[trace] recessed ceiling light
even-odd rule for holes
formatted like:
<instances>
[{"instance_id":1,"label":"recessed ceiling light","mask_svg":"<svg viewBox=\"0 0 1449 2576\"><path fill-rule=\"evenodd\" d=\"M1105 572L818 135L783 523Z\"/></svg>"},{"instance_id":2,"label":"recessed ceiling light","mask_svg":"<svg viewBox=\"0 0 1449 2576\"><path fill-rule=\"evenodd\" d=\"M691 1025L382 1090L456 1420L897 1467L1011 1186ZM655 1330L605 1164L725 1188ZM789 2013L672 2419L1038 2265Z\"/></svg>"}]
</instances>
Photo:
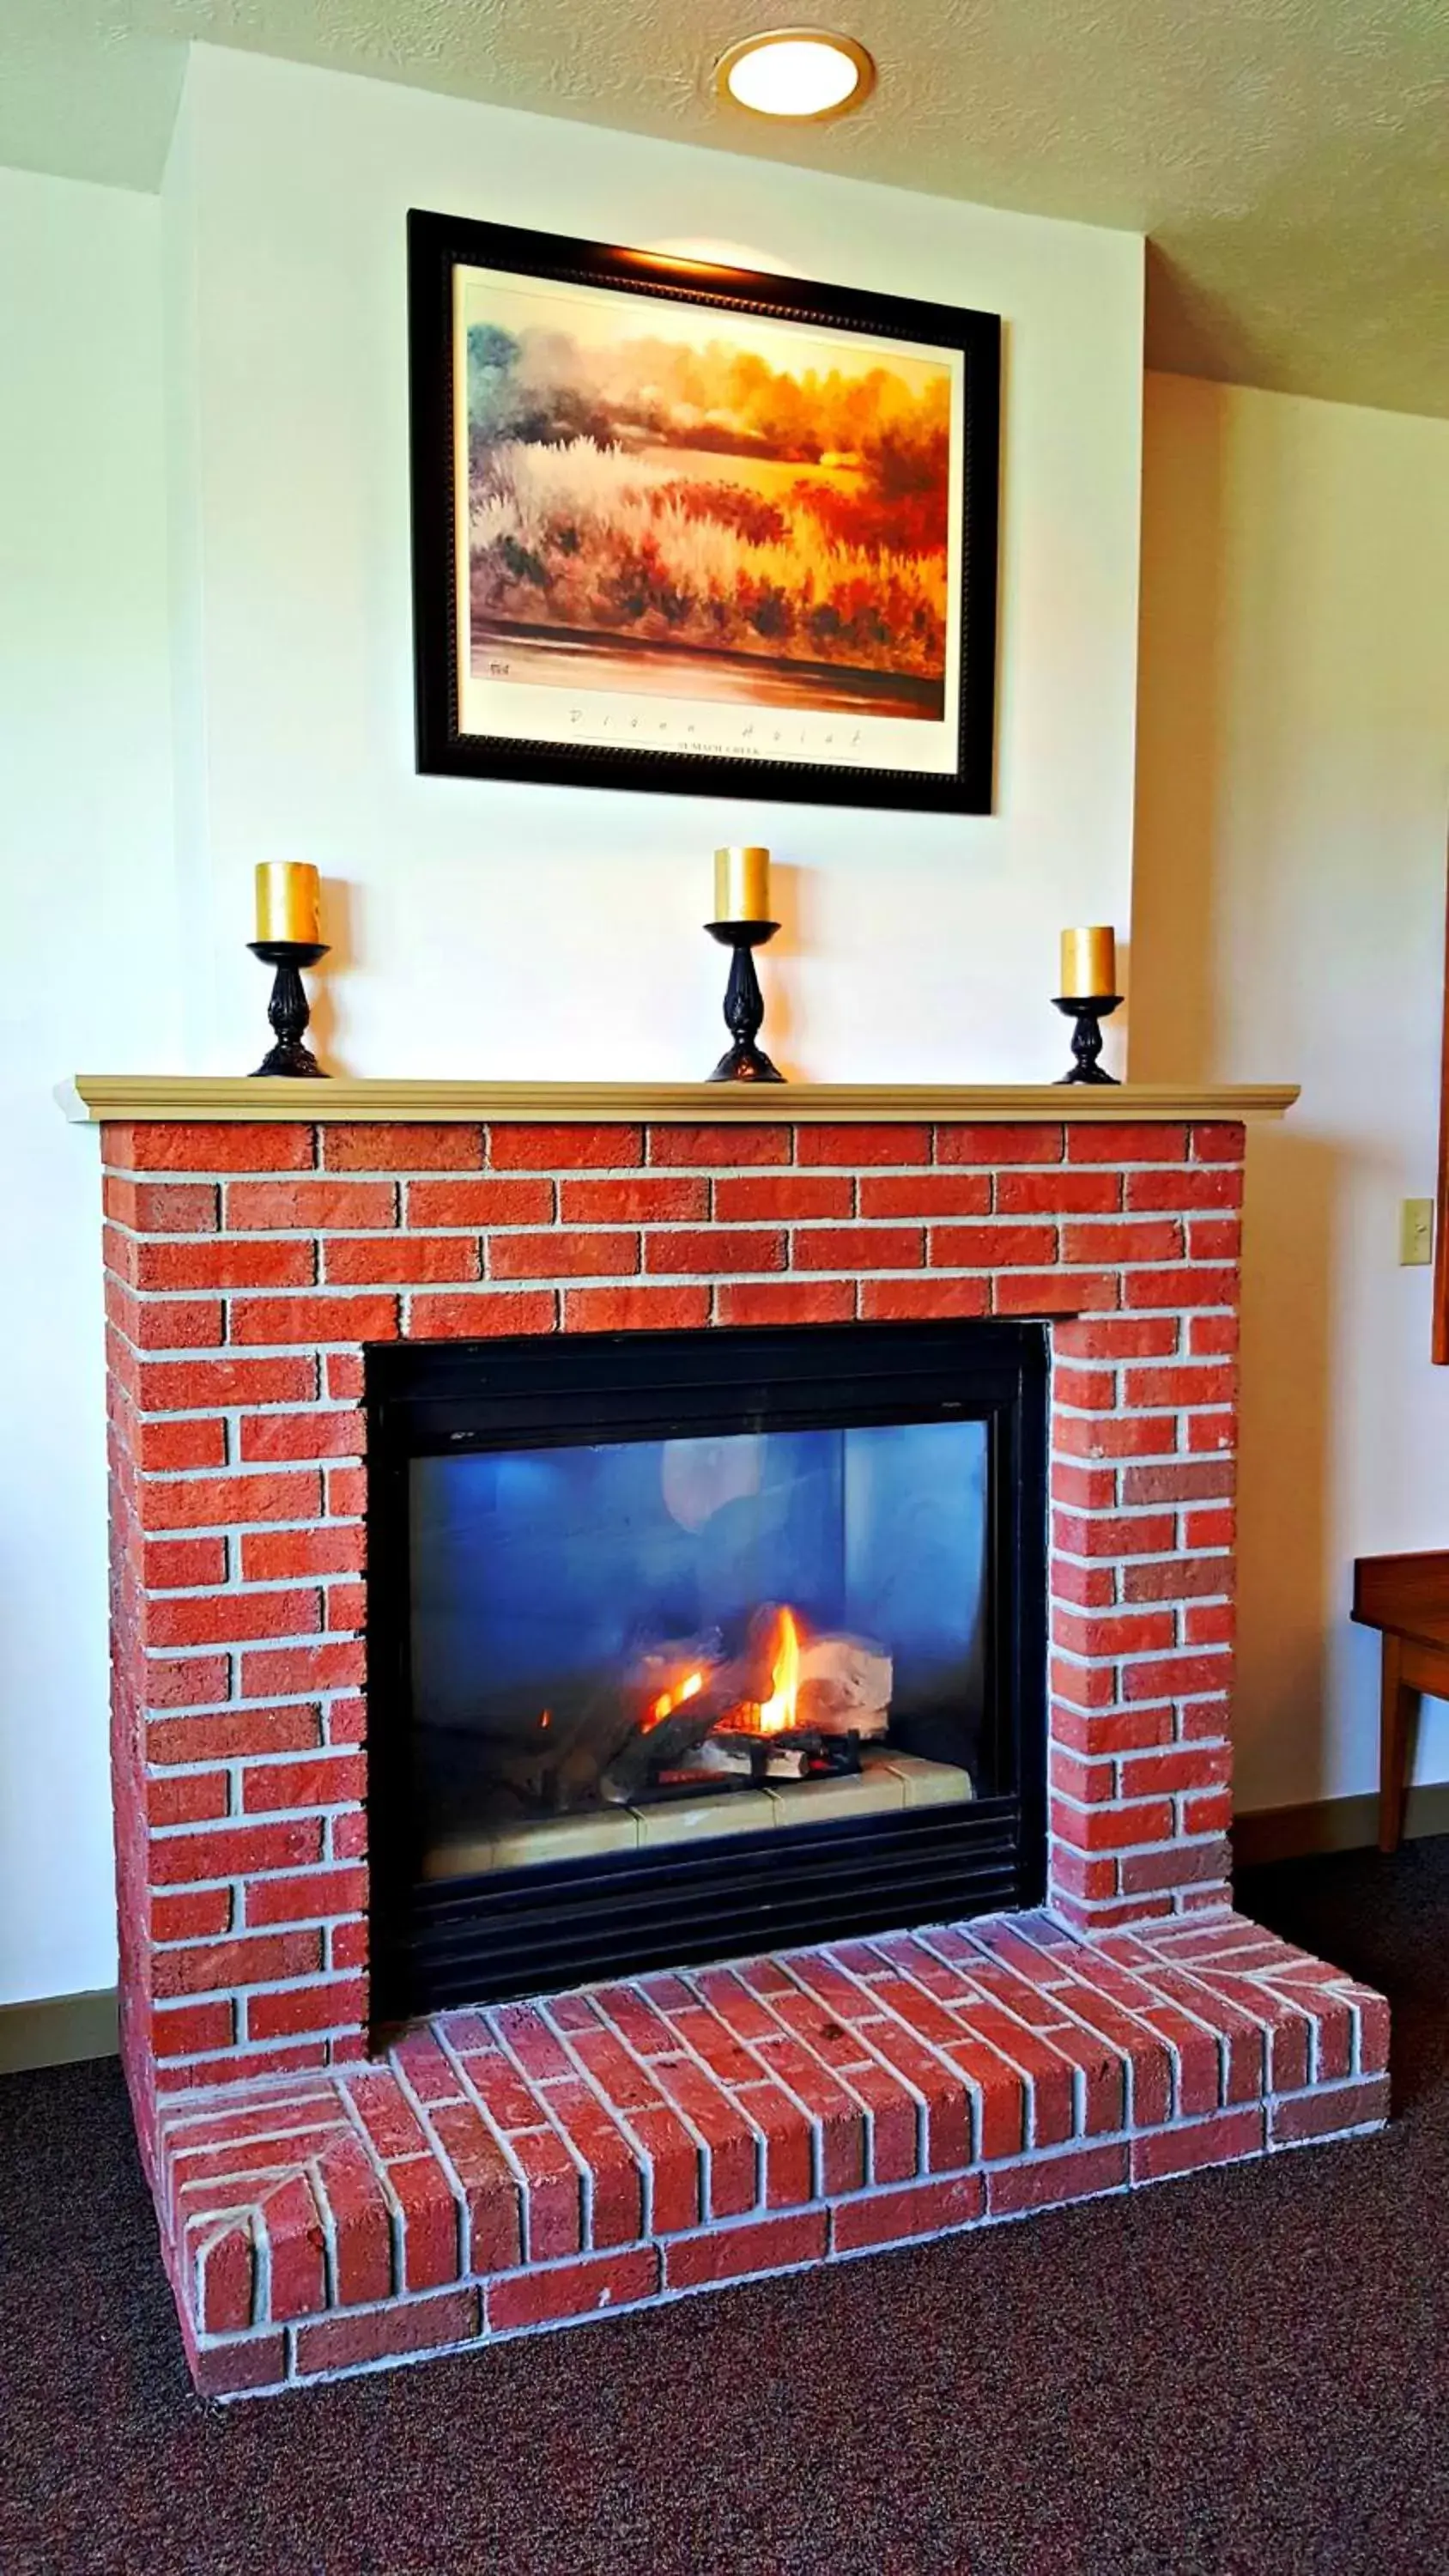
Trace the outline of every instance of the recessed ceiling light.
<instances>
[{"instance_id":1,"label":"recessed ceiling light","mask_svg":"<svg viewBox=\"0 0 1449 2576\"><path fill-rule=\"evenodd\" d=\"M792 28L769 31L742 40L725 53L716 67L716 88L721 96L756 114L799 121L817 121L846 113L863 103L875 84L875 65L867 50L853 39L824 30Z\"/></svg>"}]
</instances>

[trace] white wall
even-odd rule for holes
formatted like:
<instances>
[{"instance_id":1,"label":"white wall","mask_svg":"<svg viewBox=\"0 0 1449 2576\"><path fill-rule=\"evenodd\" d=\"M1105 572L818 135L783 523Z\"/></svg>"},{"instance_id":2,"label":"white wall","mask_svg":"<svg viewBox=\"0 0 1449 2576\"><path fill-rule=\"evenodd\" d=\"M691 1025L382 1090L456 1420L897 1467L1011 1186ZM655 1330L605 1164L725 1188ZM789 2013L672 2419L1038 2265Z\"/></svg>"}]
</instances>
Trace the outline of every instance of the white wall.
<instances>
[{"instance_id":1,"label":"white wall","mask_svg":"<svg viewBox=\"0 0 1449 2576\"><path fill-rule=\"evenodd\" d=\"M80 1064L171 1065L175 982L162 455L158 205L154 199L0 170L0 917L4 920L0 1025L0 1199L8 1242L0 1279L0 2002L107 1985L114 1973L107 1751L104 1398L95 1142L65 1128L50 1093L58 1076Z\"/></svg>"},{"instance_id":2,"label":"white wall","mask_svg":"<svg viewBox=\"0 0 1449 2576\"><path fill-rule=\"evenodd\" d=\"M719 1047L720 956L700 935L717 840L766 840L798 875L783 881L787 930L771 953L768 1037L792 1069L820 1078L1029 1078L1058 1070L1063 1028L1048 1006L1062 922L1126 919L1129 898L1138 538L1143 246L1135 237L1020 217L203 48L193 53L165 198L172 275L180 527L205 775L182 780L182 846L210 912L216 978L192 1035L197 1068L235 1068L257 1042L258 972L246 955L252 862L265 855L309 856L349 889L328 991L336 1058L356 1072L682 1078L705 1070ZM917 817L417 778L411 744L404 219L414 205L644 246L713 247L745 262L1003 312L1007 322L1000 791L994 818Z\"/></svg>"},{"instance_id":3,"label":"white wall","mask_svg":"<svg viewBox=\"0 0 1449 2576\"><path fill-rule=\"evenodd\" d=\"M1398 1267L1398 1202L1434 1191L1449 782L1449 424L1159 376L1147 387L1133 1067L1138 1077L1297 1078L1304 1098L1283 1129L1254 1138L1246 1235L1241 1660L1236 1724L1239 1804L1246 1811L1371 1789L1377 1781L1377 1639L1347 1620L1355 1555L1449 1545L1449 1371L1430 1366L1430 1272ZM1416 1776L1449 1777L1449 1709L1427 1711Z\"/></svg>"}]
</instances>

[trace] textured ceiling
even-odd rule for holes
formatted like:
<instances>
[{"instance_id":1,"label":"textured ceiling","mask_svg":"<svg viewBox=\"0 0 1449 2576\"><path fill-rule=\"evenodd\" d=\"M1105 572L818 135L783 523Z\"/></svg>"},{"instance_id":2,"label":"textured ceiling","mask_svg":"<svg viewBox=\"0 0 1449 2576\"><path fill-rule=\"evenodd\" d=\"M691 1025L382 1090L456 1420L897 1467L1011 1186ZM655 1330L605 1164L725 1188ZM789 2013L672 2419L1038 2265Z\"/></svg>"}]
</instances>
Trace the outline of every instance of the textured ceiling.
<instances>
[{"instance_id":1,"label":"textured ceiling","mask_svg":"<svg viewBox=\"0 0 1449 2576\"><path fill-rule=\"evenodd\" d=\"M775 14L760 0L500 0L0 0L0 161L146 188L158 185L190 38L1021 210L1138 230L1150 237L1149 356L1152 364L1281 390L1449 415L1449 0L838 0L785 1ZM869 45L880 66L879 90L858 116L817 128L770 128L718 103L707 84L712 59L739 34L798 16L838 23Z\"/></svg>"}]
</instances>

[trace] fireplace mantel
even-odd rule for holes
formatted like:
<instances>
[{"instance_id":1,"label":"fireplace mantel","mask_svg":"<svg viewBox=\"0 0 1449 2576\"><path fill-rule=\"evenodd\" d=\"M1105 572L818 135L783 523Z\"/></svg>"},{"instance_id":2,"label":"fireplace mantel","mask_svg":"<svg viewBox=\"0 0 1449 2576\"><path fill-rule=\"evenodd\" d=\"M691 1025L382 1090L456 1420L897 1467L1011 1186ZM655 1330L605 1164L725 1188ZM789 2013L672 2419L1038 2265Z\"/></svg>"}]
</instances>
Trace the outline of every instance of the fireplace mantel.
<instances>
[{"instance_id":1,"label":"fireplace mantel","mask_svg":"<svg viewBox=\"0 0 1449 2576\"><path fill-rule=\"evenodd\" d=\"M1299 1097L1297 1085L1187 1085L1131 1084L1093 1087L1040 1084L928 1085L819 1084L748 1085L693 1083L555 1083L337 1077L317 1084L256 1077L80 1075L57 1089L61 1106L74 1124L120 1121L227 1121L548 1122L638 1121L692 1123L1062 1122L1066 1117L1096 1121L1259 1120L1282 1117Z\"/></svg>"}]
</instances>

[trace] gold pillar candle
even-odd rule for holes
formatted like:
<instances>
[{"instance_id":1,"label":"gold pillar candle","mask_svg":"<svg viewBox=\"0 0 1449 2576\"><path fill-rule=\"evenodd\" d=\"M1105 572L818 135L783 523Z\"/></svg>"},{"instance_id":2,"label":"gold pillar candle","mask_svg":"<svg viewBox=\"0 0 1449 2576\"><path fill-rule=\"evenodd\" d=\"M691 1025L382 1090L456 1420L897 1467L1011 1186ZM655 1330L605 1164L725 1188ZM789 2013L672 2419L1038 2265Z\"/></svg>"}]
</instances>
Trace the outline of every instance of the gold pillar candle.
<instances>
[{"instance_id":1,"label":"gold pillar candle","mask_svg":"<svg viewBox=\"0 0 1449 2576\"><path fill-rule=\"evenodd\" d=\"M309 863L285 861L258 862L255 872L256 900L256 937L259 942L288 942L298 944L318 944L320 937L319 869Z\"/></svg>"},{"instance_id":2,"label":"gold pillar candle","mask_svg":"<svg viewBox=\"0 0 1449 2576\"><path fill-rule=\"evenodd\" d=\"M722 923L769 920L770 851L761 846L732 846L715 850L714 919Z\"/></svg>"},{"instance_id":3,"label":"gold pillar candle","mask_svg":"<svg viewBox=\"0 0 1449 2576\"><path fill-rule=\"evenodd\" d=\"M1061 935L1060 997L1065 998L1106 998L1116 993L1115 933L1110 925L1065 929Z\"/></svg>"}]
</instances>

